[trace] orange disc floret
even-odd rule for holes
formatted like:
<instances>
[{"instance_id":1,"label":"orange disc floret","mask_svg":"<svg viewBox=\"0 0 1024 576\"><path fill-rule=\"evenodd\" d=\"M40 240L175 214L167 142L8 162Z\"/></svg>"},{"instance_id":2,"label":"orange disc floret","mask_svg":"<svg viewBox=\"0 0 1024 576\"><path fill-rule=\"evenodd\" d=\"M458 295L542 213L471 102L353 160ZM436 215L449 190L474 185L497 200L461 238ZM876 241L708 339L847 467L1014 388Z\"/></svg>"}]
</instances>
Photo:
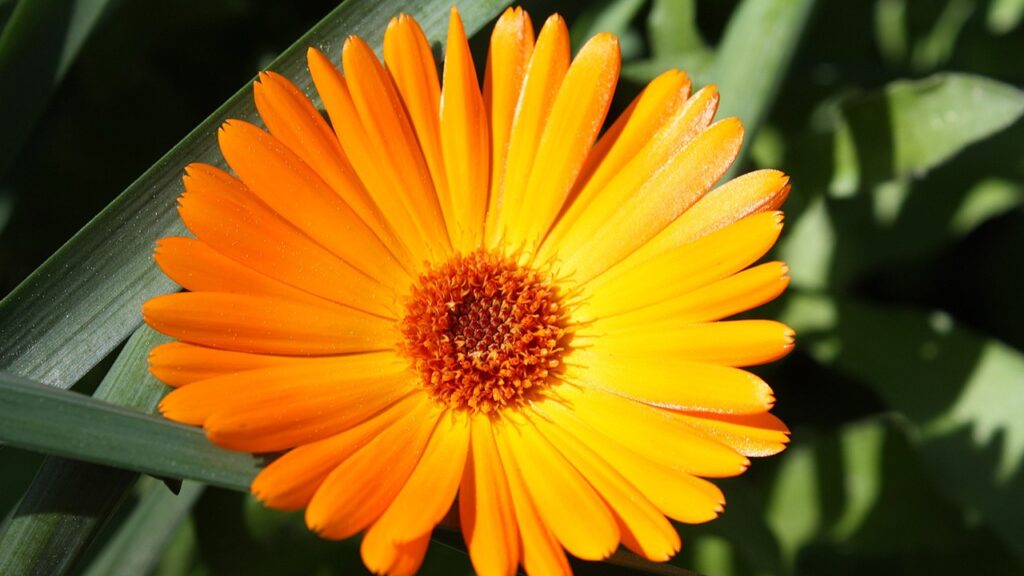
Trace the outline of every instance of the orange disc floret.
<instances>
[{"instance_id":1,"label":"orange disc floret","mask_svg":"<svg viewBox=\"0 0 1024 576\"><path fill-rule=\"evenodd\" d=\"M548 274L520 265L510 258L476 250L468 255L455 257L439 266L428 269L413 287L401 325L404 341L401 348L421 374L423 387L436 399L449 406L487 413L504 406L520 404L555 378L571 338L567 309L562 301L559 287Z\"/></svg>"}]
</instances>

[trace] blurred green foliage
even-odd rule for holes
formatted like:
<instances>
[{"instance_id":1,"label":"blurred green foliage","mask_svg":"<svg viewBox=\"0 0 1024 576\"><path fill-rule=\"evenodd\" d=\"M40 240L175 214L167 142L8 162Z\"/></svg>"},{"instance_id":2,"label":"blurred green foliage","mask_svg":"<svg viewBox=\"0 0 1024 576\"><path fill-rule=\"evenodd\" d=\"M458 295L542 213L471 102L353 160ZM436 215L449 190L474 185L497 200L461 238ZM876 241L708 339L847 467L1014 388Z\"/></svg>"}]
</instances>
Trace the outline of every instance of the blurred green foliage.
<instances>
[{"instance_id":1,"label":"blurred green foliage","mask_svg":"<svg viewBox=\"0 0 1024 576\"><path fill-rule=\"evenodd\" d=\"M787 360L758 370L776 389L777 412L793 429L793 444L783 455L755 463L748 475L722 482L729 502L726 515L704 526L680 526L685 549L673 563L708 575L785 574L1007 574L1024 572L1024 309L1024 271L1020 255L1024 240L1024 66L1024 0L743 0L606 0L584 4L539 0L525 2L537 24L552 10L565 14L577 44L596 31L610 30L620 35L625 64L613 116L655 75L670 67L687 69L697 84L720 84L723 112L744 119L749 134L740 170L775 166L793 176L785 233L776 254L791 266L794 283L786 296L755 315L780 317L798 330L798 348ZM0 176L0 290L7 293L176 142L334 6L329 2L279 3L250 0L147 2L137 0L57 2L41 13L24 0L0 0L0 117L5 118ZM74 570L95 574L347 574L360 572L356 542L328 543L309 535L298 516L267 511L242 494L185 484L182 497L172 498L161 482L143 480ZM27 488L40 459L7 447L0 451L0 503L6 513ZM423 573L464 574L471 570L461 550L434 544ZM620 573L621 567L579 564L579 573ZM98 369L78 386L88 389L106 373ZM472 41L481 63L487 31ZM6 80L25 77L20 90Z\"/></svg>"}]
</instances>

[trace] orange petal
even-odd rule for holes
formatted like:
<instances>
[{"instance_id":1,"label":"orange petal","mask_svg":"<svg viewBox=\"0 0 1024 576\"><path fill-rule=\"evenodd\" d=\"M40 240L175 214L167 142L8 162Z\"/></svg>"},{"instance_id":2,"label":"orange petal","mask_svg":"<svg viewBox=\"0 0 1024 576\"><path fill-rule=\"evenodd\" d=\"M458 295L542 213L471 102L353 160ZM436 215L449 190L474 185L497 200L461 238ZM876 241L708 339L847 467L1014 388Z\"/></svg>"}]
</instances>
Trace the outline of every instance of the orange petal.
<instances>
[{"instance_id":1,"label":"orange petal","mask_svg":"<svg viewBox=\"0 0 1024 576\"><path fill-rule=\"evenodd\" d=\"M595 447L601 457L619 472L667 516L679 521L689 523L701 523L715 518L721 510L725 500L720 490L710 482L696 477L680 469L658 463L623 446L618 438L606 434L607 430L603 426L595 427L587 425L574 414L570 408L554 400L538 403L537 408L560 428L577 439L584 445Z\"/></svg>"},{"instance_id":2,"label":"orange petal","mask_svg":"<svg viewBox=\"0 0 1024 576\"><path fill-rule=\"evenodd\" d=\"M328 305L327 301L283 283L228 258L201 241L192 238L168 237L158 240L153 258L165 274L180 285L190 291L226 292L245 294L259 294L295 300L312 305Z\"/></svg>"},{"instance_id":3,"label":"orange petal","mask_svg":"<svg viewBox=\"0 0 1024 576\"><path fill-rule=\"evenodd\" d=\"M178 407L209 415L201 422L213 443L228 449L249 452L274 452L315 441L348 429L390 405L416 388L415 376L409 374L404 363L392 364L390 372L381 367L378 373L360 375L354 365L366 354L328 359L311 359L307 363L248 372L196 383L176 390L161 402L161 411L169 418L181 421L177 416Z\"/></svg>"},{"instance_id":4,"label":"orange petal","mask_svg":"<svg viewBox=\"0 0 1024 576\"><path fill-rule=\"evenodd\" d=\"M453 6L450 11L450 21L447 40L440 114L441 134L450 199L451 213L445 215L454 247L466 253L481 246L490 174L489 136L486 113L467 39L457 9Z\"/></svg>"},{"instance_id":5,"label":"orange petal","mask_svg":"<svg viewBox=\"0 0 1024 576\"><path fill-rule=\"evenodd\" d=\"M394 290L363 274L316 243L267 207L237 180L221 170L208 165L191 164L184 179L186 192L180 199L179 212L188 229L211 248L233 260L286 284L329 300L378 314L397 316Z\"/></svg>"},{"instance_id":6,"label":"orange petal","mask_svg":"<svg viewBox=\"0 0 1024 576\"><path fill-rule=\"evenodd\" d=\"M537 40L523 82L510 133L502 185L492 227L487 230L488 246L494 247L505 238L509 224L516 220L513 214L517 211L526 191L540 140L563 79L569 67L570 59L569 35L564 20L555 13L547 19Z\"/></svg>"},{"instance_id":7,"label":"orange petal","mask_svg":"<svg viewBox=\"0 0 1024 576\"><path fill-rule=\"evenodd\" d=\"M769 262L743 271L662 302L620 314L599 318L592 323L594 329L606 333L633 329L670 320L680 323L693 323L714 321L752 309L774 299L784 291L789 282L788 267L780 262Z\"/></svg>"},{"instance_id":8,"label":"orange petal","mask_svg":"<svg viewBox=\"0 0 1024 576\"><path fill-rule=\"evenodd\" d=\"M331 128L305 95L286 78L273 72L263 72L254 87L254 99L261 117L271 133L302 159L326 184L332 188L355 213L382 241L405 269L411 269L411 255L396 237L356 174Z\"/></svg>"},{"instance_id":9,"label":"orange petal","mask_svg":"<svg viewBox=\"0 0 1024 576\"><path fill-rule=\"evenodd\" d=\"M438 253L446 253L449 247L444 220L429 170L412 126L393 81L368 45L357 37L353 36L346 39L342 52L344 70L353 105L370 141L357 144L370 147L374 154L375 170L391 177L393 186L389 194L402 196L411 210L413 219L421 234L422 241L437 245ZM348 138L339 131L345 151L349 150Z\"/></svg>"},{"instance_id":10,"label":"orange petal","mask_svg":"<svg viewBox=\"0 0 1024 576\"><path fill-rule=\"evenodd\" d=\"M307 397L317 398L321 395L339 396L350 392L358 397L365 396L374 381L382 380L385 390L389 380L406 372L408 364L390 352L310 358L291 357L291 362L216 376L173 391L160 402L161 412L170 419L193 425L203 425L212 414L224 412L251 410L269 402L278 402L277 408L284 412L291 408L284 403L300 402ZM266 424L253 422L257 426Z\"/></svg>"},{"instance_id":11,"label":"orange petal","mask_svg":"<svg viewBox=\"0 0 1024 576\"><path fill-rule=\"evenodd\" d=\"M617 525L606 504L574 467L540 434L532 423L527 422L517 425L502 421L496 429L499 442L507 450L513 460L504 460L507 464L518 468L531 499L536 505L543 522L567 551L584 560L601 560L607 558L618 546L620 535Z\"/></svg>"},{"instance_id":12,"label":"orange petal","mask_svg":"<svg viewBox=\"0 0 1024 576\"><path fill-rule=\"evenodd\" d=\"M450 509L463 475L469 447L470 425L467 415L463 412L450 412L441 418L417 466L402 489L391 504L374 525L374 529L382 531L391 544L411 542L434 528Z\"/></svg>"},{"instance_id":13,"label":"orange petal","mask_svg":"<svg viewBox=\"0 0 1024 576\"><path fill-rule=\"evenodd\" d=\"M573 369L574 377L606 391L654 406L674 409L747 414L767 411L774 404L774 397L769 386L756 375L731 367L699 363L674 354L662 354L652 361L652 355L627 351L618 351L582 349L573 354L572 362L582 366L577 370Z\"/></svg>"},{"instance_id":14,"label":"orange petal","mask_svg":"<svg viewBox=\"0 0 1024 576\"><path fill-rule=\"evenodd\" d=\"M324 247L365 274L376 278L386 285L395 285L410 279L394 256L364 221L323 180L286 146L268 133L246 122L229 119L218 133L220 147L227 162L249 189L275 211Z\"/></svg>"},{"instance_id":15,"label":"orange petal","mask_svg":"<svg viewBox=\"0 0 1024 576\"><path fill-rule=\"evenodd\" d=\"M411 576L417 573L425 556L432 534L428 532L410 541L396 544L389 540L384 530L376 523L367 530L361 541L360 550L364 563L369 570L377 574L386 574L390 576Z\"/></svg>"},{"instance_id":16,"label":"orange petal","mask_svg":"<svg viewBox=\"0 0 1024 576\"><path fill-rule=\"evenodd\" d=\"M409 411L401 423L390 426L341 463L326 477L309 502L305 515L307 526L323 538L342 539L352 536L372 524L392 502L417 464L440 414L434 402L420 394L416 394L422 400Z\"/></svg>"},{"instance_id":17,"label":"orange petal","mask_svg":"<svg viewBox=\"0 0 1024 576\"><path fill-rule=\"evenodd\" d=\"M490 39L490 44L484 82L483 97L489 120L492 152L490 190L487 217L487 229L494 229L508 150L509 139L516 107L518 102L527 68L534 45L534 32L528 12L519 7L509 7L501 16L496 23Z\"/></svg>"},{"instance_id":18,"label":"orange petal","mask_svg":"<svg viewBox=\"0 0 1024 576\"><path fill-rule=\"evenodd\" d=\"M645 252L638 251L611 269L605 274L587 283L585 289L587 294L578 318L596 319L606 317L666 301L734 274L756 261L773 246L782 229L782 219L780 213L764 213L752 216L691 243L681 245L652 257Z\"/></svg>"},{"instance_id":19,"label":"orange petal","mask_svg":"<svg viewBox=\"0 0 1024 576\"><path fill-rule=\"evenodd\" d=\"M794 331L782 323L766 320L736 320L697 324L679 324L664 322L658 325L650 325L634 331L602 334L589 343L587 351L595 356L604 355L619 356L643 362L662 362L668 359L731 366L750 366L774 361L786 355L792 350L794 342Z\"/></svg>"},{"instance_id":20,"label":"orange petal","mask_svg":"<svg viewBox=\"0 0 1024 576\"><path fill-rule=\"evenodd\" d=\"M419 202L436 203L436 199L422 198L412 195L413 190L405 187L386 148L381 149L363 124L346 81L328 58L313 47L307 53L310 73L319 94L330 117L332 125L345 153L374 201L418 264L447 253L447 235L443 233L441 238L427 237L427 233L436 228L444 232L442 221L438 227L420 221L434 211L440 219L440 208L429 208L418 216Z\"/></svg>"},{"instance_id":21,"label":"orange petal","mask_svg":"<svg viewBox=\"0 0 1024 576\"><path fill-rule=\"evenodd\" d=\"M773 455L782 451L789 440L789 431L783 422L773 415L766 413L743 415L696 413L680 413L676 416L686 424L713 439L729 446L738 452L749 457L761 457Z\"/></svg>"},{"instance_id":22,"label":"orange petal","mask_svg":"<svg viewBox=\"0 0 1024 576\"><path fill-rule=\"evenodd\" d=\"M397 340L394 322L353 309L342 307L317 307L265 296L202 292L169 294L152 299L143 305L143 319L155 330L184 341L209 347L248 352L287 355L312 355L341 354L391 349Z\"/></svg>"},{"instance_id":23,"label":"orange petal","mask_svg":"<svg viewBox=\"0 0 1024 576\"><path fill-rule=\"evenodd\" d=\"M305 357L285 356L276 356L264 354L253 354L208 348L180 342L171 342L152 348L149 357L149 370L156 378L168 385L178 387L202 380L219 376L263 368L292 364L305 361Z\"/></svg>"},{"instance_id":24,"label":"orange petal","mask_svg":"<svg viewBox=\"0 0 1024 576\"><path fill-rule=\"evenodd\" d=\"M250 488L254 496L269 507L285 510L295 510L305 507L328 474L344 461L384 431L393 427L412 413L413 409L429 401L423 393L407 396L384 411L344 432L294 449L272 462L257 475Z\"/></svg>"},{"instance_id":25,"label":"orange petal","mask_svg":"<svg viewBox=\"0 0 1024 576\"><path fill-rule=\"evenodd\" d=\"M624 545L643 557L653 561L666 561L678 551L681 544L678 534L662 513L635 487L593 450L562 430L558 425L541 418L535 418L534 422L542 434L580 473L600 495L614 513Z\"/></svg>"},{"instance_id":26,"label":"orange petal","mask_svg":"<svg viewBox=\"0 0 1024 576\"><path fill-rule=\"evenodd\" d=\"M562 207L604 122L618 78L621 63L618 40L612 34L604 33L594 37L584 45L573 61L561 84L544 127L525 188L520 190L512 187L512 180L505 192L512 203L508 207L518 217L507 219L507 241L513 246L533 247L542 239Z\"/></svg>"},{"instance_id":27,"label":"orange petal","mask_svg":"<svg viewBox=\"0 0 1024 576\"><path fill-rule=\"evenodd\" d=\"M484 576L514 575L519 556L517 540L518 534L505 468L496 445L491 421L485 416L477 414L470 417L470 453L467 461L459 495L459 512L462 531L475 572Z\"/></svg>"},{"instance_id":28,"label":"orange petal","mask_svg":"<svg viewBox=\"0 0 1024 576\"><path fill-rule=\"evenodd\" d=\"M436 63L428 41L415 19L405 14L400 14L389 22L384 38L384 60L408 114L433 180L434 186L446 221L450 220L451 208L441 142L440 120L438 112L441 106L441 90L438 78Z\"/></svg>"}]
</instances>

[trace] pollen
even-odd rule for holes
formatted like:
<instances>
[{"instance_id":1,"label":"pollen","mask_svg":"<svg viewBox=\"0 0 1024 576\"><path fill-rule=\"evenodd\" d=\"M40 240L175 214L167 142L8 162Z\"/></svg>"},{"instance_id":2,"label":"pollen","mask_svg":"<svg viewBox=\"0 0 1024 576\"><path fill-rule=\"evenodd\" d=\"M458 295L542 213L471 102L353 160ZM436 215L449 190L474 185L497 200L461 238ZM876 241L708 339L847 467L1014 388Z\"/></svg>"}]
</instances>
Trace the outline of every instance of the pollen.
<instances>
[{"instance_id":1,"label":"pollen","mask_svg":"<svg viewBox=\"0 0 1024 576\"><path fill-rule=\"evenodd\" d=\"M404 340L401 349L421 375L423 386L435 400L450 407L486 413L527 403L557 379L571 336L567 311L562 301L559 286L549 274L519 264L510 258L477 250L469 255L459 255L423 273L412 289L401 324Z\"/></svg>"}]
</instances>

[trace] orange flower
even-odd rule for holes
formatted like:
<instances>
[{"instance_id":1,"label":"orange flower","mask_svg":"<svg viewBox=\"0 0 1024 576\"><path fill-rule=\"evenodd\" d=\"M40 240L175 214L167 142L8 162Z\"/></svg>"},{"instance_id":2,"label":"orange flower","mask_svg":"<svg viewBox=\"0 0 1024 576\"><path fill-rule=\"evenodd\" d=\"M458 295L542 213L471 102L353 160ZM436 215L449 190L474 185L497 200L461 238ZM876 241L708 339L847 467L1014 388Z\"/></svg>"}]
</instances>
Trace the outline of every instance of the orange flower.
<instances>
[{"instance_id":1,"label":"orange flower","mask_svg":"<svg viewBox=\"0 0 1024 576\"><path fill-rule=\"evenodd\" d=\"M787 285L786 267L777 261L754 266L778 238L788 178L774 170L757 171L712 189L736 157L743 131L735 118L712 123L719 96L711 85L691 95L687 75L674 70L657 77L599 139L621 65L616 37L603 33L590 40L571 61L566 23L557 15L549 18L536 38L528 15L518 8L505 11L494 29L481 93L461 21L453 8L441 84L428 42L415 21L403 15L391 21L385 37L383 66L362 39L348 38L342 54L344 77L318 50L309 50L309 68L332 126L294 86L276 73L264 73L255 87L255 103L269 131L231 120L219 132L220 147L235 176L205 164L188 167L179 213L195 238L165 238L156 249L157 264L190 292L155 297L142 309L148 325L179 340L152 350L152 372L175 389L160 404L168 419L204 427L210 439L229 450L285 453L258 474L251 491L271 508L305 510L308 527L326 538L346 538L365 530L361 552L368 567L378 573L411 574L422 561L430 535L455 502L473 565L480 574L512 574L520 563L531 575L569 572L565 551L587 560L604 559L621 544L646 558L663 562L679 550L681 541L667 517L687 524L708 521L722 511L723 495L707 478L737 476L749 466L748 458L781 452L789 431L769 411L775 401L768 385L741 367L777 360L792 348L792 333L785 325L765 320L721 320L775 298Z\"/></svg>"}]
</instances>

